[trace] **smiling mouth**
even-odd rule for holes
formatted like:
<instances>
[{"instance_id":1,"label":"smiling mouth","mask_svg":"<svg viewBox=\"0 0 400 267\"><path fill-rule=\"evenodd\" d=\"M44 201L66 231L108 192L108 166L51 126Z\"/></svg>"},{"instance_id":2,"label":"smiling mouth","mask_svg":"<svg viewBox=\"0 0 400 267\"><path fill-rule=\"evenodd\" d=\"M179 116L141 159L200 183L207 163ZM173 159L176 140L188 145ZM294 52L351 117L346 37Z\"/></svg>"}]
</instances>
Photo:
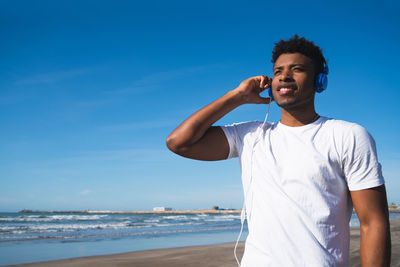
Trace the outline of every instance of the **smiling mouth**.
<instances>
[{"instance_id":1,"label":"smiling mouth","mask_svg":"<svg viewBox=\"0 0 400 267\"><path fill-rule=\"evenodd\" d=\"M298 88L294 85L282 85L278 87L277 91L280 92L280 91L283 92L287 92L296 90Z\"/></svg>"},{"instance_id":2,"label":"smiling mouth","mask_svg":"<svg viewBox=\"0 0 400 267\"><path fill-rule=\"evenodd\" d=\"M293 91L297 90L297 86L293 85L282 85L278 87L277 91L280 96L290 96L295 92Z\"/></svg>"},{"instance_id":3,"label":"smiling mouth","mask_svg":"<svg viewBox=\"0 0 400 267\"><path fill-rule=\"evenodd\" d=\"M282 89L278 89L278 91L283 93L295 90L291 88L280 88Z\"/></svg>"}]
</instances>

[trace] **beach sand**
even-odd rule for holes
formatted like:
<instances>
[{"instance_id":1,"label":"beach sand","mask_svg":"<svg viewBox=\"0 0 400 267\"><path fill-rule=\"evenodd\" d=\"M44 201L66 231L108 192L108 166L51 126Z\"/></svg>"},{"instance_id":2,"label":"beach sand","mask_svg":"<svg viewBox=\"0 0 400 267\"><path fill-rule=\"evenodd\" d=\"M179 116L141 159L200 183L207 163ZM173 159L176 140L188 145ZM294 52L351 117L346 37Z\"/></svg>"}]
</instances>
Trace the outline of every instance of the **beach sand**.
<instances>
[{"instance_id":1,"label":"beach sand","mask_svg":"<svg viewBox=\"0 0 400 267\"><path fill-rule=\"evenodd\" d=\"M235 243L224 244L175 248L143 251L119 254L111 255L87 257L37 263L18 265L16 266L35 267L82 267L131 266L140 267L144 266L159 267L185 266L196 267L232 267L237 266L233 253ZM392 254L392 267L400 267L400 220L391 220ZM361 266L359 258L359 243L360 241L359 228L351 228L351 235L350 258L350 267L356 267ZM239 243L237 253L239 260L242 256L244 247L244 243Z\"/></svg>"}]
</instances>

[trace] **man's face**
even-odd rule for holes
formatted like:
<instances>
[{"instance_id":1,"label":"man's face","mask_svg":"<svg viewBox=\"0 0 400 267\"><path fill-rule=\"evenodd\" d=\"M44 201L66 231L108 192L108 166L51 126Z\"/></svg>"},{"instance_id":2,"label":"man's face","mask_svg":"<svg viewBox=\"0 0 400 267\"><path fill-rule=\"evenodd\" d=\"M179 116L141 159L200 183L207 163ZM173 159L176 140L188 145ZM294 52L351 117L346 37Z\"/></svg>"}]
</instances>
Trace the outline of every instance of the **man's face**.
<instances>
[{"instance_id":1,"label":"man's face","mask_svg":"<svg viewBox=\"0 0 400 267\"><path fill-rule=\"evenodd\" d=\"M299 53L292 53L290 54L283 54L279 56L274 65L272 88L274 99L281 108L288 110L295 108L300 108L308 105L313 104L315 91L314 88L314 78L315 76L314 65L311 59Z\"/></svg>"}]
</instances>

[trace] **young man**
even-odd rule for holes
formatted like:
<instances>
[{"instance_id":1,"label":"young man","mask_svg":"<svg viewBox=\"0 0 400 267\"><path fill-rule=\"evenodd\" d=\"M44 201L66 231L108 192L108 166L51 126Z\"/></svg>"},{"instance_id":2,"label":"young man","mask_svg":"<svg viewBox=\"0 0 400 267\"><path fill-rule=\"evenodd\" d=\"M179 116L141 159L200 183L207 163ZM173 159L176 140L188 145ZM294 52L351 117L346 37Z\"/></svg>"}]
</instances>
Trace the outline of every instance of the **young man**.
<instances>
[{"instance_id":1,"label":"young man","mask_svg":"<svg viewBox=\"0 0 400 267\"><path fill-rule=\"evenodd\" d=\"M273 78L258 76L245 80L235 89L193 114L172 132L167 140L168 148L181 156L199 160L220 160L239 156L241 166L247 219L249 232L241 265L246 267L265 266L349 266L349 220L354 206L360 221L362 266L390 266L390 236L386 193L373 139L364 128L356 124L319 116L314 109L315 90L320 90L319 73L327 74L327 67L321 51L314 43L296 35L289 40L276 43L272 57L274 65ZM281 108L281 120L276 123L247 122L220 127L212 125L219 119L240 105L269 103L272 99L260 97L260 93L271 86L274 100Z\"/></svg>"}]
</instances>

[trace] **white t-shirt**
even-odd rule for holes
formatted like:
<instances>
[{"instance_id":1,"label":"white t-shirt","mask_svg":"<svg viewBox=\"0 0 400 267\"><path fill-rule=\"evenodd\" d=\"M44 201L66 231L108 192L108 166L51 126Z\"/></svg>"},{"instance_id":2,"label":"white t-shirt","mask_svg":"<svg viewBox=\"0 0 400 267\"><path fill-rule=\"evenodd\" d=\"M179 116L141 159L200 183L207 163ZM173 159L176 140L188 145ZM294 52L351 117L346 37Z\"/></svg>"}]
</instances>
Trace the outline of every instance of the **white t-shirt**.
<instances>
[{"instance_id":1,"label":"white t-shirt","mask_svg":"<svg viewBox=\"0 0 400 267\"><path fill-rule=\"evenodd\" d=\"M363 127L353 123L320 117L316 122L300 127L290 127L279 123L266 123L263 128L260 121L240 123L222 127L230 146L229 158L239 157L241 167L249 234L246 240L245 251L241 263L241 267L276 266L349 266L349 222L352 212L352 204L349 191L366 189L382 185L384 181L378 161L374 140Z\"/></svg>"}]
</instances>

